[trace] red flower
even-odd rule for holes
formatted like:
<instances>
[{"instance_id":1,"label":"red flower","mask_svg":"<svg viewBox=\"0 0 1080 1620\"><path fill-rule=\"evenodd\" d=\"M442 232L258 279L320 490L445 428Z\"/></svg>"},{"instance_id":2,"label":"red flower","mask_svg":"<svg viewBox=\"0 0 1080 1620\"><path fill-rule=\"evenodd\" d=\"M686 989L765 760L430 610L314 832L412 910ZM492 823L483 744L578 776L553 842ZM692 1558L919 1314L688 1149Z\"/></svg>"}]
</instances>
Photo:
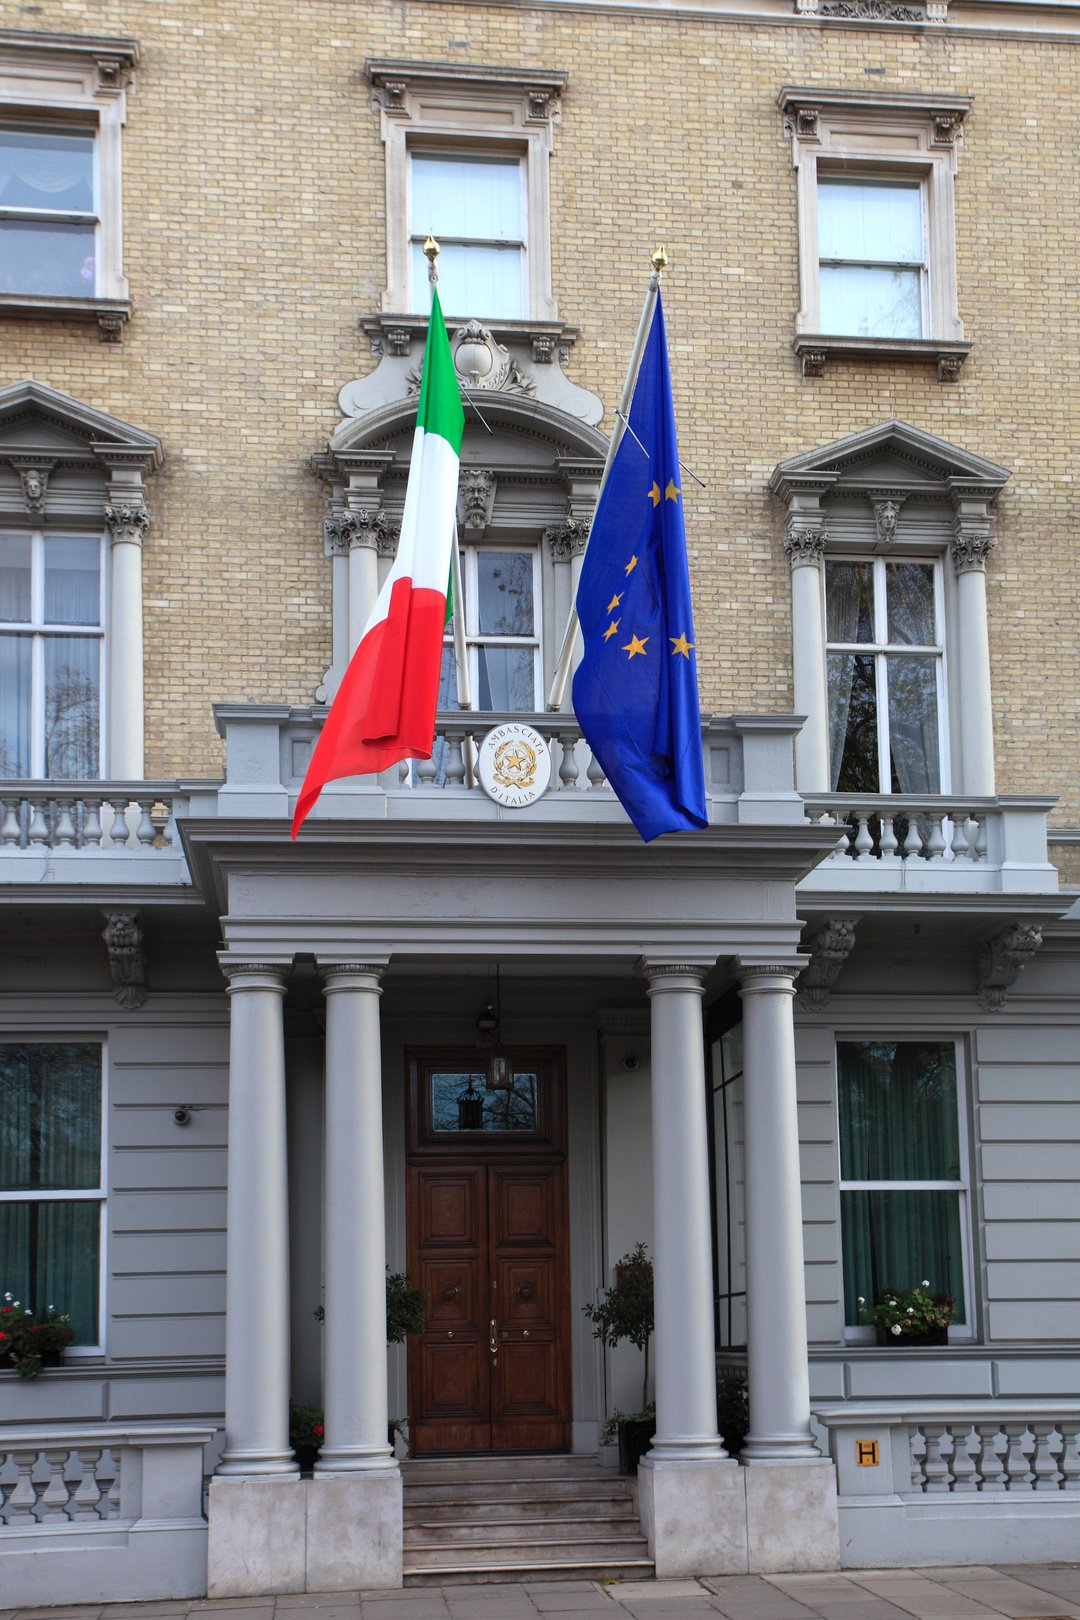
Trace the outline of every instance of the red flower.
<instances>
[{"instance_id":1,"label":"red flower","mask_svg":"<svg viewBox=\"0 0 1080 1620\"><path fill-rule=\"evenodd\" d=\"M7 1341L7 1335L0 1331L0 1341Z\"/></svg>"},{"instance_id":2,"label":"red flower","mask_svg":"<svg viewBox=\"0 0 1080 1620\"><path fill-rule=\"evenodd\" d=\"M315 1425L313 1429L314 1434L321 1437L324 1433L324 1429L323 1425Z\"/></svg>"}]
</instances>

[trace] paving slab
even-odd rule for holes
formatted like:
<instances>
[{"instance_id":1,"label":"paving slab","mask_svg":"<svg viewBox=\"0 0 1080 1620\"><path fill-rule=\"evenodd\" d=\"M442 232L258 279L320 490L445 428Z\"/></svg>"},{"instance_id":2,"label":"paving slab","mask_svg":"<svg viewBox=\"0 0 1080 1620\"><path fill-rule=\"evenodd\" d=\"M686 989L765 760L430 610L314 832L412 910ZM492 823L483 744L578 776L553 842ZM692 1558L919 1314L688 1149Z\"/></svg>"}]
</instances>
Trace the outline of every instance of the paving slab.
<instances>
[{"instance_id":1,"label":"paving slab","mask_svg":"<svg viewBox=\"0 0 1080 1620\"><path fill-rule=\"evenodd\" d=\"M643 1601L654 1602L674 1599L707 1598L709 1594L701 1582L694 1580L658 1579L646 1581L613 1582L607 1588L608 1595L624 1603Z\"/></svg>"},{"instance_id":2,"label":"paving slab","mask_svg":"<svg viewBox=\"0 0 1080 1620\"><path fill-rule=\"evenodd\" d=\"M1018 1579L999 1574L992 1579L951 1579L945 1584L946 1589L977 1600L1012 1620L1045 1620L1045 1616L1056 1615L1071 1620L1077 1613L1077 1603L1050 1594Z\"/></svg>"}]
</instances>

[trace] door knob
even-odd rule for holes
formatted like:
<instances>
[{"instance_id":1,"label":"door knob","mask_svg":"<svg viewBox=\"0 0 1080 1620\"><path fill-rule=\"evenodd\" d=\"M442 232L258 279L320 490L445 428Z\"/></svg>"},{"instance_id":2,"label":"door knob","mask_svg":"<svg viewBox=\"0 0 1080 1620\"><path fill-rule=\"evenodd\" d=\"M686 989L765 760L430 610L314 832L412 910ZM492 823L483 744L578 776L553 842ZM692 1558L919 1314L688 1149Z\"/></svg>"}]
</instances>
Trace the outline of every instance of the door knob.
<instances>
[{"instance_id":1,"label":"door knob","mask_svg":"<svg viewBox=\"0 0 1080 1620\"><path fill-rule=\"evenodd\" d=\"M490 1350L493 1355L497 1355L498 1350L497 1337L497 1323L495 1319L490 1319Z\"/></svg>"}]
</instances>

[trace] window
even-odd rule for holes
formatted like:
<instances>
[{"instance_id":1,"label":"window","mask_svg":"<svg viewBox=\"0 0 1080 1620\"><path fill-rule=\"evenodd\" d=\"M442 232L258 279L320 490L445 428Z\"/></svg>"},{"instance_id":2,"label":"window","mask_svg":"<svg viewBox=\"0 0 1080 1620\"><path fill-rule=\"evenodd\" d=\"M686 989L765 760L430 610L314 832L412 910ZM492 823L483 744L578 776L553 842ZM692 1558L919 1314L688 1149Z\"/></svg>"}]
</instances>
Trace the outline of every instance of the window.
<instances>
[{"instance_id":1,"label":"window","mask_svg":"<svg viewBox=\"0 0 1080 1620\"><path fill-rule=\"evenodd\" d=\"M430 233L440 241L440 299L447 316L485 321L552 320L558 316L551 286L549 163L565 74L544 70L455 67L383 59L367 61L367 73L376 93L386 156L387 276L384 312L428 313L428 268L421 246Z\"/></svg>"},{"instance_id":2,"label":"window","mask_svg":"<svg viewBox=\"0 0 1080 1620\"><path fill-rule=\"evenodd\" d=\"M924 188L919 182L862 181L821 176L818 183L820 320L822 333L905 338L923 337L926 276Z\"/></svg>"},{"instance_id":3,"label":"window","mask_svg":"<svg viewBox=\"0 0 1080 1620\"><path fill-rule=\"evenodd\" d=\"M0 775L13 778L91 779L101 775L101 702L103 637L102 542L99 536L46 534L40 532L0 534Z\"/></svg>"},{"instance_id":4,"label":"window","mask_svg":"<svg viewBox=\"0 0 1080 1620\"><path fill-rule=\"evenodd\" d=\"M428 264L422 246L429 233L438 239L441 250L438 262L440 299L445 314L462 316L481 310L487 318L519 318L526 313L523 168L520 157L415 151L410 154L411 206L411 310L426 315L429 304Z\"/></svg>"},{"instance_id":5,"label":"window","mask_svg":"<svg viewBox=\"0 0 1080 1620\"><path fill-rule=\"evenodd\" d=\"M830 787L837 792L937 794L943 791L944 661L939 627L943 618L941 568L937 561L878 559L826 558L825 569L830 770Z\"/></svg>"},{"instance_id":6,"label":"window","mask_svg":"<svg viewBox=\"0 0 1080 1620\"><path fill-rule=\"evenodd\" d=\"M745 1220L743 1025L738 1021L712 1045L712 1103L716 1250L717 1342L720 1347L743 1347L747 1341Z\"/></svg>"},{"instance_id":7,"label":"window","mask_svg":"<svg viewBox=\"0 0 1080 1620\"><path fill-rule=\"evenodd\" d=\"M840 1154L840 1194L846 1324L851 1328L861 1328L859 1298L871 1303L885 1286L904 1289L928 1279L931 1292L953 1295L959 1328L968 1321L968 1178L959 1050L954 1042L935 1040L863 1040L837 1042Z\"/></svg>"},{"instance_id":8,"label":"window","mask_svg":"<svg viewBox=\"0 0 1080 1620\"><path fill-rule=\"evenodd\" d=\"M97 1346L101 1343L99 1316L102 1217L104 1193L102 1165L102 1047L96 1043L47 1043L0 1044L0 1278L4 1287L37 1313L50 1305L72 1317L76 1345Z\"/></svg>"},{"instance_id":9,"label":"window","mask_svg":"<svg viewBox=\"0 0 1080 1620\"><path fill-rule=\"evenodd\" d=\"M45 41L28 34L17 40L8 34L0 47L0 311L96 319L103 341L119 341L130 309L127 283L122 272L121 183L121 132L126 117L125 86L139 54L133 40L50 35Z\"/></svg>"},{"instance_id":10,"label":"window","mask_svg":"<svg viewBox=\"0 0 1080 1620\"><path fill-rule=\"evenodd\" d=\"M965 341L957 303L954 191L958 145L969 98L786 87L779 96L796 172L800 269L800 307L797 315L795 347L806 375L820 375L830 357L869 352L937 362L940 380L954 381L972 344Z\"/></svg>"},{"instance_id":11,"label":"window","mask_svg":"<svg viewBox=\"0 0 1080 1620\"><path fill-rule=\"evenodd\" d=\"M497 549L470 544L462 546L466 642L474 708L499 712L534 712L543 707L540 689L539 554L535 548ZM447 624L438 707L453 709L458 701L452 622Z\"/></svg>"}]
</instances>

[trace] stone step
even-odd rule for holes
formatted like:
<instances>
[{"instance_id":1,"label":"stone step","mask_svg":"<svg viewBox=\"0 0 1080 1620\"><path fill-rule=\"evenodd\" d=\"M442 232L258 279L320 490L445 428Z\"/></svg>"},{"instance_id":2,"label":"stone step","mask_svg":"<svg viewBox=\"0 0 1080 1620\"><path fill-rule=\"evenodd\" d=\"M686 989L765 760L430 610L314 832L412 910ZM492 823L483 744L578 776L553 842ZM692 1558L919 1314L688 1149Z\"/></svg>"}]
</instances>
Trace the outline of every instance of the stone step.
<instances>
[{"instance_id":1,"label":"stone step","mask_svg":"<svg viewBox=\"0 0 1080 1620\"><path fill-rule=\"evenodd\" d=\"M405 1482L445 1478L467 1479L471 1478L524 1480L530 1478L569 1477L573 1476L618 1478L613 1469L603 1468L594 1456L575 1456L566 1454L502 1457L490 1455L483 1456L410 1458L400 1466Z\"/></svg>"},{"instance_id":2,"label":"stone step","mask_svg":"<svg viewBox=\"0 0 1080 1620\"><path fill-rule=\"evenodd\" d=\"M593 1581L609 1581L650 1579L654 1573L654 1563L647 1558L623 1559L613 1563L587 1564L549 1560L532 1564L494 1564L484 1567L461 1568L455 1565L433 1566L414 1570L406 1563L404 1571L404 1586L411 1588L438 1586L467 1586L525 1581L530 1582L570 1580Z\"/></svg>"},{"instance_id":3,"label":"stone step","mask_svg":"<svg viewBox=\"0 0 1080 1620\"><path fill-rule=\"evenodd\" d=\"M539 1494L521 1498L486 1498L463 1494L434 1500L416 1501L406 1492L404 1507L404 1524L467 1521L477 1523L497 1521L513 1517L519 1520L541 1517L561 1523L586 1516L625 1519L637 1523L636 1505L631 1493L619 1494L606 1491L601 1495L564 1497Z\"/></svg>"},{"instance_id":4,"label":"stone step","mask_svg":"<svg viewBox=\"0 0 1080 1620\"><path fill-rule=\"evenodd\" d=\"M633 1499L633 1483L628 1479L602 1475L594 1480L577 1477L555 1477L548 1481L514 1479L488 1480L477 1478L447 1478L441 1481L416 1482L408 1475L404 1481L404 1499L407 1504L446 1501L537 1501L551 1499L588 1501L601 1496Z\"/></svg>"},{"instance_id":5,"label":"stone step","mask_svg":"<svg viewBox=\"0 0 1080 1620\"><path fill-rule=\"evenodd\" d=\"M640 1535L636 1537L607 1537L600 1539L575 1541L572 1546L552 1546L550 1537L502 1545L492 1541L463 1544L452 1540L420 1546L410 1544L405 1551L405 1568L410 1572L428 1571L439 1568L528 1568L547 1563L605 1565L648 1558L646 1541Z\"/></svg>"},{"instance_id":6,"label":"stone step","mask_svg":"<svg viewBox=\"0 0 1080 1620\"><path fill-rule=\"evenodd\" d=\"M415 1522L405 1526L405 1549L408 1554L423 1547L505 1546L510 1547L540 1546L563 1549L582 1543L642 1541L641 1529L636 1515L620 1518L596 1517L559 1521L557 1532L552 1526L550 1518L516 1518L478 1522L461 1520L453 1522Z\"/></svg>"}]
</instances>

